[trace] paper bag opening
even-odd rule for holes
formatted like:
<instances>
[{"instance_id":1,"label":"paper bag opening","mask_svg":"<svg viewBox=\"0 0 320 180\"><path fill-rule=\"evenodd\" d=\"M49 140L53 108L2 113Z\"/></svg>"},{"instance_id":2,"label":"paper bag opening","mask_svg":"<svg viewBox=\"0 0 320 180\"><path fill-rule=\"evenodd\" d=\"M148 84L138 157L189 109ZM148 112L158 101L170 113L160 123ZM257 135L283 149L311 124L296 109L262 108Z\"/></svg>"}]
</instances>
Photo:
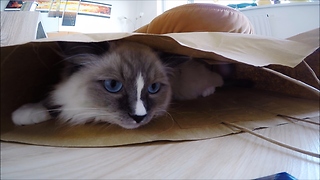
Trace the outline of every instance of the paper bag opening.
<instances>
[{"instance_id":1,"label":"paper bag opening","mask_svg":"<svg viewBox=\"0 0 320 180\"><path fill-rule=\"evenodd\" d=\"M111 39L108 35L98 34L86 35L78 34L56 39L47 39L16 46L1 47L1 140L6 141L55 146L80 147L112 146L147 142L161 140L191 140L211 138L239 132L220 123L224 121L239 122L252 129L260 127L266 127L289 122L276 116L278 114L294 115L303 118L316 116L318 112L318 96L308 92L305 88L296 85L267 72L257 66L276 64L269 67L319 88L305 66L301 64L295 68L285 67L301 63L297 59L303 59L307 57L306 61L314 70L319 78L319 49L308 56L316 48L306 47L298 52L287 51L291 48L301 45L295 42L260 39L283 45L287 43L290 47L275 51L282 58L294 57L294 63L286 59L283 67L278 57L271 62L265 62L271 57L265 57L271 52L263 52L270 47L257 43L255 51L247 50L254 46L245 47L250 43L259 41L259 37L253 36L254 38L244 35L233 35L221 33L195 33L200 40L196 42L194 33L184 33L168 35L145 35L141 34L123 35L113 34ZM59 81L59 72L62 66L60 57L57 53L58 49L55 40L72 41L99 41L122 39L139 42L165 52L187 55L205 60L211 64L222 63L233 63L235 67L234 71L230 77L236 79L249 79L255 81L255 88L287 94L293 97L248 89L231 88L222 89L212 96L197 100L175 103L169 110L169 114L153 121L146 126L135 130L125 130L113 125L108 126L98 124L73 127L59 127L54 120L34 125L21 127L14 126L11 121L11 113L20 106L26 103L37 102L47 95L53 85ZM242 45L232 46L226 41L233 38L244 41ZM200 41L204 39L210 39L211 43ZM249 64L256 57L258 62ZM304 97L312 100L296 98L295 97ZM243 51L239 52L241 46ZM285 49L287 52L280 52ZM271 60L276 56L272 55ZM246 58L250 60L244 62Z\"/></svg>"}]
</instances>

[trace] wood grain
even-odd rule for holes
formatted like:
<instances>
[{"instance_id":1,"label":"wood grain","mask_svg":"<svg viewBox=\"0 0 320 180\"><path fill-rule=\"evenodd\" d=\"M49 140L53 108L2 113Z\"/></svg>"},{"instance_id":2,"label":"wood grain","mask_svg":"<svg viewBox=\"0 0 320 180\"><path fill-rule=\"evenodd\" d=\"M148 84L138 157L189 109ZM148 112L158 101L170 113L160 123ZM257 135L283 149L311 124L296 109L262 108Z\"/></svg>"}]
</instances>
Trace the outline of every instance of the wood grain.
<instances>
[{"instance_id":1,"label":"wood grain","mask_svg":"<svg viewBox=\"0 0 320 180\"><path fill-rule=\"evenodd\" d=\"M40 21L40 12L18 11L16 12L1 12L0 17L1 15L1 46L13 45L14 44L20 44L28 42L36 39L38 24Z\"/></svg>"},{"instance_id":2,"label":"wood grain","mask_svg":"<svg viewBox=\"0 0 320 180\"><path fill-rule=\"evenodd\" d=\"M249 179L256 178L286 171L298 179L319 179L319 159L308 156L270 143L252 135L244 133L234 135L199 141L173 142L161 142L109 148L65 148L45 147L19 144L5 143L1 143L1 179L99 179L217 179ZM297 122L293 124L288 124L270 128L257 130L256 132L282 142L303 149L314 152L319 153L319 126L301 122Z\"/></svg>"}]
</instances>

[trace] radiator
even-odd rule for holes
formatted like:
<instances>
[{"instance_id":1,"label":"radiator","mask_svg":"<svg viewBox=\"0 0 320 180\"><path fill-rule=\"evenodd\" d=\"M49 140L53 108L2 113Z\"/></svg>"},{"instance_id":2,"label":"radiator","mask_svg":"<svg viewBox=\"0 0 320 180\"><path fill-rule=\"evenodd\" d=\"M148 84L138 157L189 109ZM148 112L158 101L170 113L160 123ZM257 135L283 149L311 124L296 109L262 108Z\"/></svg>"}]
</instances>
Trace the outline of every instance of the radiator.
<instances>
[{"instance_id":1,"label":"radiator","mask_svg":"<svg viewBox=\"0 0 320 180\"><path fill-rule=\"evenodd\" d=\"M269 20L269 15L267 14L260 14L262 15L247 16L250 21L252 24L253 25L255 34L267 36L272 36L271 28Z\"/></svg>"}]
</instances>

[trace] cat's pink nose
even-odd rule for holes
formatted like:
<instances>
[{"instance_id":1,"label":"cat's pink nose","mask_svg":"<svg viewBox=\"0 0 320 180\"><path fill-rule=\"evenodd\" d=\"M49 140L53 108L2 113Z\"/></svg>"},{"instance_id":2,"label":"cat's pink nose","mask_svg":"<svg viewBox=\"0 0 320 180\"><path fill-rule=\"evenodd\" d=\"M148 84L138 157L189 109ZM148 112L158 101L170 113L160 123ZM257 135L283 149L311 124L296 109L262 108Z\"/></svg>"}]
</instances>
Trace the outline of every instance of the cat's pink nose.
<instances>
[{"instance_id":1,"label":"cat's pink nose","mask_svg":"<svg viewBox=\"0 0 320 180\"><path fill-rule=\"evenodd\" d=\"M147 116L145 115L140 116L138 115L130 115L129 113L129 115L132 119L138 123L139 123Z\"/></svg>"}]
</instances>

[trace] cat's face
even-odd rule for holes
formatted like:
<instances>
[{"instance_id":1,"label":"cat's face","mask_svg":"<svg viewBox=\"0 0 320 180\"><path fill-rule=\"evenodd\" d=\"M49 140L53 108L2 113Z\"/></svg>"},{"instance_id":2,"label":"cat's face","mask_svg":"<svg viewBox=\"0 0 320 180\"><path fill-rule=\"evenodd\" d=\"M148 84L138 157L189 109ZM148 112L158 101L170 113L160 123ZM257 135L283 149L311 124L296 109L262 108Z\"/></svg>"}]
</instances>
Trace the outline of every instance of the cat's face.
<instances>
[{"instance_id":1,"label":"cat's face","mask_svg":"<svg viewBox=\"0 0 320 180\"><path fill-rule=\"evenodd\" d=\"M65 119L76 124L81 124L91 120L96 121L101 121L119 125L124 128L131 129L147 124L153 117L161 115L166 111L171 97L171 90L166 70L157 56L150 48L140 44L128 42L110 44L110 49L105 53L98 55L78 55L71 58L73 62L79 66L65 81L58 85L53 93L53 100L57 105L61 105L62 109L60 115L60 119Z\"/></svg>"}]
</instances>

